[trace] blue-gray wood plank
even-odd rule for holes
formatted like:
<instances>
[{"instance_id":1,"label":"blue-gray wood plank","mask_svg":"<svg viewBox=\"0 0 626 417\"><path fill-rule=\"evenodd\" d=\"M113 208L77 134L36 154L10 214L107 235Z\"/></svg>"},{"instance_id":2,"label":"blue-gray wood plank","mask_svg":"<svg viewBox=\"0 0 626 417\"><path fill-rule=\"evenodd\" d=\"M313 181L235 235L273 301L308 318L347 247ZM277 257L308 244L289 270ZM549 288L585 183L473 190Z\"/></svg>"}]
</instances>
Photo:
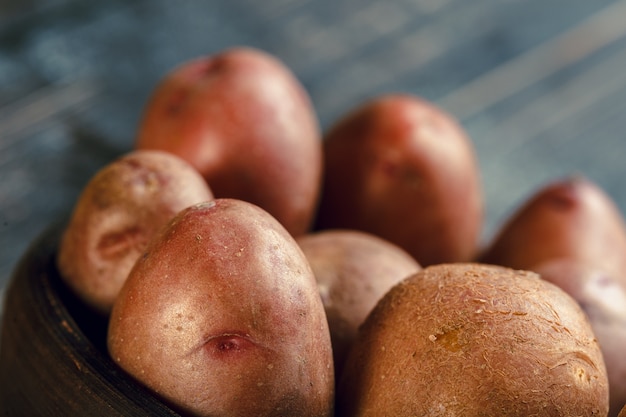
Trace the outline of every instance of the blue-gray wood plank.
<instances>
[{"instance_id":1,"label":"blue-gray wood plank","mask_svg":"<svg viewBox=\"0 0 626 417\"><path fill-rule=\"evenodd\" d=\"M226 1L106 0L6 0L0 4L0 292L29 243L50 224L68 213L85 183L97 169L130 148L142 108L154 85L166 72L184 60L236 45L252 45L279 56L295 73L310 93L324 130L352 107L377 94L402 91L426 97L456 116L474 140L481 166L487 207L484 237L488 238L511 211L543 182L573 173L583 174L600 184L626 213L626 190L623 184L626 122L626 1L598 0L386 0L232 0Z\"/></svg>"}]
</instances>

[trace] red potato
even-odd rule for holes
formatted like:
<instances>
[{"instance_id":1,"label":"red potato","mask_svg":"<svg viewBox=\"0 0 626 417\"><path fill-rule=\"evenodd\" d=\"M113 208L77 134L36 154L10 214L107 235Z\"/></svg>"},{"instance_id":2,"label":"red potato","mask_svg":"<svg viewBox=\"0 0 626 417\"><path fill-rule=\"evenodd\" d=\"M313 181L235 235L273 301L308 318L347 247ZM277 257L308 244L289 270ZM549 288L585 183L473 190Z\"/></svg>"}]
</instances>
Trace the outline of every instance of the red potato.
<instances>
[{"instance_id":1,"label":"red potato","mask_svg":"<svg viewBox=\"0 0 626 417\"><path fill-rule=\"evenodd\" d=\"M213 199L213 194L200 174L184 160L168 153L157 151L134 151L120 157L98 171L83 190L76 203L59 245L57 264L61 276L71 289L88 305L103 315L107 315L132 266L145 248L149 240L179 211L194 204Z\"/></svg>"},{"instance_id":2,"label":"red potato","mask_svg":"<svg viewBox=\"0 0 626 417\"><path fill-rule=\"evenodd\" d=\"M492 263L520 269L529 269L543 262L560 258L571 258L585 264L597 266L610 272L626 286L626 227L621 214L613 201L598 185L580 176L555 181L542 187L523 204L507 221L480 258L484 263Z\"/></svg>"},{"instance_id":3,"label":"red potato","mask_svg":"<svg viewBox=\"0 0 626 417\"><path fill-rule=\"evenodd\" d=\"M533 273L489 265L456 263L427 267L393 287L376 306L362 326L349 354L337 388L337 414L343 417L479 416L525 417L532 416L606 416L608 409L608 382L602 354L587 319L577 303L562 290Z\"/></svg>"},{"instance_id":4,"label":"red potato","mask_svg":"<svg viewBox=\"0 0 626 417\"><path fill-rule=\"evenodd\" d=\"M140 149L159 149L173 153L188 161L201 172L217 197L242 199L256 204L277 218L292 235L297 236L309 230L318 204L322 173L321 136L317 117L306 91L286 66L276 58L264 52L248 48L234 48L183 63L166 75L157 86L146 106L137 134L136 147Z\"/></svg>"},{"instance_id":5,"label":"red potato","mask_svg":"<svg viewBox=\"0 0 626 417\"><path fill-rule=\"evenodd\" d=\"M197 416L243 417L252 416L331 416L334 397L334 380L331 341L327 322L313 273L304 255L293 238L271 215L251 203L230 199L217 199L212 202L191 207L179 213L150 246L131 272L113 308L108 335L108 349L113 360L122 368L185 414Z\"/></svg>"},{"instance_id":6,"label":"red potato","mask_svg":"<svg viewBox=\"0 0 626 417\"><path fill-rule=\"evenodd\" d=\"M538 272L545 279L559 286L579 302L588 316L592 327L598 339L607 365L610 391L610 416L615 416L626 402L626 361L622 353L626 340L626 230L621 214L612 200L602 189L592 182L582 177L574 177L552 182L540 188L504 225L481 258L485 262Z\"/></svg>"},{"instance_id":7,"label":"red potato","mask_svg":"<svg viewBox=\"0 0 626 417\"><path fill-rule=\"evenodd\" d=\"M406 250L423 266L439 263L471 260L475 255L482 226L483 205L480 179L473 147L465 132L452 117L425 100L408 95L386 95L372 100L346 116L330 129L324 140L325 174L317 224L318 229L344 228L362 230L382 237Z\"/></svg>"},{"instance_id":8,"label":"red potato","mask_svg":"<svg viewBox=\"0 0 626 417\"><path fill-rule=\"evenodd\" d=\"M328 320L330 329L334 355L335 373L339 376L346 355L356 335L358 328L382 296L398 282L421 269L417 261L401 248L379 237L364 232L352 230L327 230L301 236L297 241L307 258L315 275Z\"/></svg>"}]
</instances>

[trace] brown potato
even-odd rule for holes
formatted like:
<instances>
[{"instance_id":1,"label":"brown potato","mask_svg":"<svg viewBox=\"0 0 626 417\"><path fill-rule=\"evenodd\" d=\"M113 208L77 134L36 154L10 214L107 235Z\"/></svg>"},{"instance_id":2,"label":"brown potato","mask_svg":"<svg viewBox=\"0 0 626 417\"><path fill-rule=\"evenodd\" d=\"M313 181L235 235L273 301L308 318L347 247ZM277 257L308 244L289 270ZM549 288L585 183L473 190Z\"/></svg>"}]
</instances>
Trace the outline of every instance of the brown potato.
<instances>
[{"instance_id":1,"label":"brown potato","mask_svg":"<svg viewBox=\"0 0 626 417\"><path fill-rule=\"evenodd\" d=\"M579 176L551 182L542 187L519 208L504 225L481 259L485 262L538 272L545 279L559 286L580 303L587 314L601 347L607 367L610 392L610 416L614 417L626 402L626 358L622 353L626 340L626 230L622 216L614 202L601 188L589 180Z\"/></svg>"},{"instance_id":2,"label":"brown potato","mask_svg":"<svg viewBox=\"0 0 626 417\"><path fill-rule=\"evenodd\" d=\"M182 159L168 153L157 151L134 151L120 157L98 171L84 188L76 203L59 245L57 264L61 276L71 289L90 307L102 314L108 314L117 295L135 261L144 250L152 236L179 211L193 204L213 199L212 192L198 172Z\"/></svg>"},{"instance_id":3,"label":"brown potato","mask_svg":"<svg viewBox=\"0 0 626 417\"><path fill-rule=\"evenodd\" d=\"M483 210L481 184L473 147L465 132L452 117L425 100L408 95L379 96L347 115L328 131L324 139L325 174L317 224L318 229L344 228L361 230L378 235L404 248L423 266L446 262L473 260L481 231Z\"/></svg>"},{"instance_id":4,"label":"brown potato","mask_svg":"<svg viewBox=\"0 0 626 417\"><path fill-rule=\"evenodd\" d=\"M251 203L230 199L217 199L183 210L152 242L147 252L134 267L113 308L108 335L108 349L113 360L128 372L182 412L197 416L332 416L334 380L330 334L313 273L297 243L271 215Z\"/></svg>"},{"instance_id":5,"label":"brown potato","mask_svg":"<svg viewBox=\"0 0 626 417\"><path fill-rule=\"evenodd\" d=\"M428 267L392 288L378 304L363 325L348 357L337 392L337 411L340 416L517 416L606 416L608 409L608 383L602 355L586 317L576 302L562 290L533 273L488 265L455 263Z\"/></svg>"},{"instance_id":6,"label":"brown potato","mask_svg":"<svg viewBox=\"0 0 626 417\"><path fill-rule=\"evenodd\" d=\"M328 319L333 347L335 374L339 375L347 352L356 335L358 328L382 296L398 282L421 269L417 261L401 248L375 235L355 230L327 230L301 236L297 241L309 261L315 276Z\"/></svg>"},{"instance_id":7,"label":"brown potato","mask_svg":"<svg viewBox=\"0 0 626 417\"><path fill-rule=\"evenodd\" d=\"M322 165L321 135L316 113L304 88L284 64L274 57L264 52L248 48L232 48L215 54L182 63L163 78L154 91L144 110L144 115L138 130L136 144L137 149L157 149L169 151L190 162L205 177L216 197L240 199L254 203L267 211L280 221L292 235L296 236L309 230L317 207L321 183Z\"/></svg>"}]
</instances>

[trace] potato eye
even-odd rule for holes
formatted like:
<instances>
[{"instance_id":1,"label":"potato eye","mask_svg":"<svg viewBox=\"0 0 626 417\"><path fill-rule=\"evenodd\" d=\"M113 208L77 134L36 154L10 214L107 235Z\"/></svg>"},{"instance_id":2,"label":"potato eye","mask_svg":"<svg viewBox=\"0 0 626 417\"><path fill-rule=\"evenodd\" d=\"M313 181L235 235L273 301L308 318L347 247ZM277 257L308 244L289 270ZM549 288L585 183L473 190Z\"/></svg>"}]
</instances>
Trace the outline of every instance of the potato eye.
<instances>
[{"instance_id":1,"label":"potato eye","mask_svg":"<svg viewBox=\"0 0 626 417\"><path fill-rule=\"evenodd\" d=\"M212 337L206 342L205 346L213 355L230 355L244 352L255 346L255 344L245 336L234 334L225 334L218 336Z\"/></svg>"},{"instance_id":2,"label":"potato eye","mask_svg":"<svg viewBox=\"0 0 626 417\"><path fill-rule=\"evenodd\" d=\"M132 226L120 231L112 231L101 236L97 243L96 249L103 258L113 258L124 254L130 250L130 248L142 246L146 238L144 232L140 227Z\"/></svg>"},{"instance_id":3,"label":"potato eye","mask_svg":"<svg viewBox=\"0 0 626 417\"><path fill-rule=\"evenodd\" d=\"M218 343L217 348L219 351L224 351L239 350L240 346L239 342L238 344L235 340L230 339L221 341Z\"/></svg>"}]
</instances>

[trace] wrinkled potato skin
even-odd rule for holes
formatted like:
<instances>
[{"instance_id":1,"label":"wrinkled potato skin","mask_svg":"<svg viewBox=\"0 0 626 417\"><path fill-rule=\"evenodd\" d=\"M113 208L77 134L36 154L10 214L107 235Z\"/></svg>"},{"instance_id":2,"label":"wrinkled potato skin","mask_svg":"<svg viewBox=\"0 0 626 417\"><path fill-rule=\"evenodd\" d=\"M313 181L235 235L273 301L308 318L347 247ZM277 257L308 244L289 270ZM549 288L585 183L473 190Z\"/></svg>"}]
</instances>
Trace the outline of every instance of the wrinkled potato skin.
<instances>
[{"instance_id":1,"label":"wrinkled potato skin","mask_svg":"<svg viewBox=\"0 0 626 417\"><path fill-rule=\"evenodd\" d=\"M167 153L158 151L135 151L123 155L98 171L81 192L61 240L57 257L57 265L63 279L85 303L104 315L108 314L117 295L134 263L146 247L150 238L180 210L197 203L213 199L213 194L199 173L183 160Z\"/></svg>"},{"instance_id":2,"label":"wrinkled potato skin","mask_svg":"<svg viewBox=\"0 0 626 417\"><path fill-rule=\"evenodd\" d=\"M626 291L619 281L602 270L583 264L572 259L555 259L536 266L532 269L540 274L542 278L558 286L568 293L579 303L589 319L592 328L600 346L607 369L609 385L609 397L610 403L609 416L616 416L626 402L626 360L624 360L624 348L626 344Z\"/></svg>"},{"instance_id":3,"label":"wrinkled potato skin","mask_svg":"<svg viewBox=\"0 0 626 417\"><path fill-rule=\"evenodd\" d=\"M426 268L392 288L377 305L362 327L347 360L337 392L337 413L343 417L392 415L397 416L572 416L606 416L608 411L608 383L602 355L586 317L576 302L562 290L533 273L486 265L457 263L437 265Z\"/></svg>"},{"instance_id":4,"label":"wrinkled potato skin","mask_svg":"<svg viewBox=\"0 0 626 417\"><path fill-rule=\"evenodd\" d=\"M615 204L605 192L591 181L579 176L555 181L542 187L521 206L502 227L500 231L480 259L484 262L520 269L531 269L535 266L546 261L562 258L569 258L605 269L617 278L626 286L626 229L621 215Z\"/></svg>"},{"instance_id":5,"label":"wrinkled potato skin","mask_svg":"<svg viewBox=\"0 0 626 417\"><path fill-rule=\"evenodd\" d=\"M326 133L324 143L324 156L325 176L317 224L318 229L344 228L361 230L378 235L404 248L423 266L446 262L466 261L474 258L482 225L483 206L480 178L472 144L460 125L449 115L422 99L408 95L392 94L373 99L347 115Z\"/></svg>"},{"instance_id":6,"label":"wrinkled potato skin","mask_svg":"<svg viewBox=\"0 0 626 417\"><path fill-rule=\"evenodd\" d=\"M398 282L421 269L416 260L401 248L377 236L354 230L327 230L301 236L297 241L308 260L314 273L329 323L333 348L336 375L339 375L348 350L356 335L358 328L383 295Z\"/></svg>"},{"instance_id":7,"label":"wrinkled potato skin","mask_svg":"<svg viewBox=\"0 0 626 417\"><path fill-rule=\"evenodd\" d=\"M216 197L241 199L256 204L277 218L292 235L297 236L309 230L317 207L321 185L322 161L321 135L316 113L305 90L287 67L271 55L255 49L239 47L183 63L166 75L157 86L147 104L137 133L136 148L141 149L160 149L173 153L190 162L206 179Z\"/></svg>"},{"instance_id":8,"label":"wrinkled potato skin","mask_svg":"<svg viewBox=\"0 0 626 417\"><path fill-rule=\"evenodd\" d=\"M331 416L334 396L334 379L331 344L328 326L313 274L301 250L285 229L268 213L250 203L229 199L217 199L212 202L191 207L178 214L151 245L132 271L112 311L108 336L109 353L115 362L182 412L197 416Z\"/></svg>"}]
</instances>

